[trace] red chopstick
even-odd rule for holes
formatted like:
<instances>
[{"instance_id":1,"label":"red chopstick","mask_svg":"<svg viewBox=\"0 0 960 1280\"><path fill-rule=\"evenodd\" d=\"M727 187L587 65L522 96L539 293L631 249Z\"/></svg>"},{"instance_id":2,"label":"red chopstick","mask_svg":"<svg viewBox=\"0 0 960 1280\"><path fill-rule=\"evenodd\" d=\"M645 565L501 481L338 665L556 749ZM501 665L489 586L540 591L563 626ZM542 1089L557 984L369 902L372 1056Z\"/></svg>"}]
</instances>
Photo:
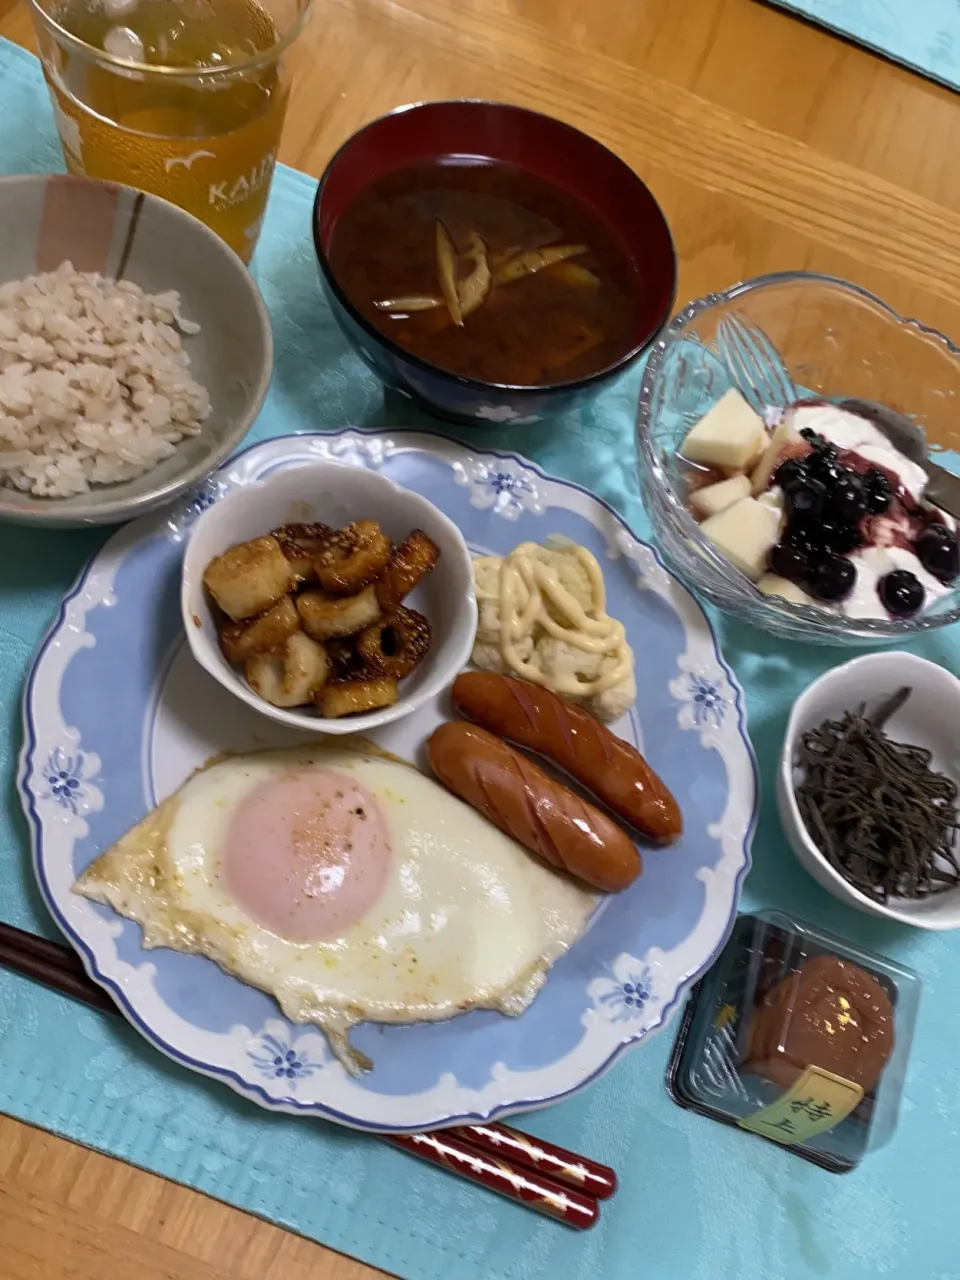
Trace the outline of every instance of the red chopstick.
<instances>
[{"instance_id":1,"label":"red chopstick","mask_svg":"<svg viewBox=\"0 0 960 1280\"><path fill-rule=\"evenodd\" d=\"M542 1174L598 1200L604 1200L613 1195L617 1188L616 1174L612 1169L545 1141L499 1123L494 1122L444 1130L449 1137L460 1138L493 1157Z\"/></svg>"},{"instance_id":2,"label":"red chopstick","mask_svg":"<svg viewBox=\"0 0 960 1280\"><path fill-rule=\"evenodd\" d=\"M408 1135L374 1134L389 1144L449 1170L575 1228L584 1230L594 1225L599 1216L599 1201L612 1195L618 1186L614 1170L504 1125L488 1123ZM102 1011L119 1014L119 1010L108 992L88 977L77 953L67 947L0 921L0 964Z\"/></svg>"},{"instance_id":3,"label":"red chopstick","mask_svg":"<svg viewBox=\"0 0 960 1280\"><path fill-rule=\"evenodd\" d=\"M454 1137L454 1133L466 1134L469 1130L465 1128L460 1130L449 1129L408 1135L378 1135L391 1144L456 1173L544 1214L578 1229L586 1229L593 1226L599 1218L599 1203L595 1198L505 1160L492 1156L465 1140Z\"/></svg>"}]
</instances>

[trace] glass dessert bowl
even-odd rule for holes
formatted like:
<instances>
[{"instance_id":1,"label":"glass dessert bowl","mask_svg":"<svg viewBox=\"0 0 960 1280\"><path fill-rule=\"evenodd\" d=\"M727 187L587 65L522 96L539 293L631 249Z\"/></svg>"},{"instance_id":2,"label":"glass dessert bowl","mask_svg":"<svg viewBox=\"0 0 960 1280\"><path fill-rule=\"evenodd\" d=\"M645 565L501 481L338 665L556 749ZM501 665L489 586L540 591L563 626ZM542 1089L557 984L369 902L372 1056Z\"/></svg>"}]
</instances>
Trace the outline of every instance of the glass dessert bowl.
<instances>
[{"instance_id":1,"label":"glass dessert bowl","mask_svg":"<svg viewBox=\"0 0 960 1280\"><path fill-rule=\"evenodd\" d=\"M692 428L736 385L720 353L719 325L730 316L769 339L803 399L836 402L856 396L908 414L925 432L931 451L960 450L960 351L942 334L901 316L876 297L849 282L815 273L793 272L758 277L688 304L670 324L653 347L642 381L637 424L641 486L646 506L668 563L690 586L717 606L772 633L799 640L830 644L889 644L960 619L960 583L955 582L910 617L893 617L877 598L876 616L846 616L838 607L803 598L806 593L796 592L797 602L763 591L731 561L705 533L690 509L690 468L680 451ZM936 460L949 465L949 455L942 451ZM776 495L776 475L771 476L771 493ZM759 461L755 456L747 465L748 473ZM724 472L707 479L723 480Z\"/></svg>"}]
</instances>

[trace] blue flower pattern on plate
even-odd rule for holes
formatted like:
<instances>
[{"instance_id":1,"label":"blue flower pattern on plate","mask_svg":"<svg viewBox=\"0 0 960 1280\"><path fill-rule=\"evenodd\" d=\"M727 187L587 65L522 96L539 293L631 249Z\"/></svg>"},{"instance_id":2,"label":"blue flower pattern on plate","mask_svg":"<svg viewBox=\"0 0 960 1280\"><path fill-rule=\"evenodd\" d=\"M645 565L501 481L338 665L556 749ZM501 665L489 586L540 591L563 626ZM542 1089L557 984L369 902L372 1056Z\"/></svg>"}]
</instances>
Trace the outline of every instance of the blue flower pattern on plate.
<instances>
[{"instance_id":1,"label":"blue flower pattern on plate","mask_svg":"<svg viewBox=\"0 0 960 1280\"><path fill-rule=\"evenodd\" d=\"M530 481L522 477L501 472L496 472L488 480L489 487L496 496L495 507L504 514L519 514L527 505L528 499L536 500L537 490Z\"/></svg>"},{"instance_id":2,"label":"blue flower pattern on plate","mask_svg":"<svg viewBox=\"0 0 960 1280\"><path fill-rule=\"evenodd\" d=\"M175 541L179 541L192 527L203 513L215 504L221 494L220 482L215 481L207 481L202 488L189 495L180 508L174 511L168 519L168 535Z\"/></svg>"},{"instance_id":3,"label":"blue flower pattern on plate","mask_svg":"<svg viewBox=\"0 0 960 1280\"><path fill-rule=\"evenodd\" d=\"M192 500L184 512L184 520L193 522L216 502L216 496L208 491L200 491Z\"/></svg>"},{"instance_id":4,"label":"blue flower pattern on plate","mask_svg":"<svg viewBox=\"0 0 960 1280\"><path fill-rule=\"evenodd\" d=\"M43 799L53 799L63 808L76 815L79 807L85 800L86 794L81 784L84 778L85 756L79 751L70 754L58 747L48 756L44 770L44 776L49 790L43 794Z\"/></svg>"},{"instance_id":5,"label":"blue flower pattern on plate","mask_svg":"<svg viewBox=\"0 0 960 1280\"><path fill-rule=\"evenodd\" d=\"M310 1055L294 1049L290 1044L271 1034L262 1034L255 1050L248 1050L247 1057L265 1079L283 1079L294 1081L307 1077L324 1066L324 1062L313 1060Z\"/></svg>"},{"instance_id":6,"label":"blue flower pattern on plate","mask_svg":"<svg viewBox=\"0 0 960 1280\"><path fill-rule=\"evenodd\" d=\"M723 721L726 702L722 692L717 685L704 676L691 674L689 678L695 721L698 726L709 724L719 728Z\"/></svg>"},{"instance_id":7,"label":"blue flower pattern on plate","mask_svg":"<svg viewBox=\"0 0 960 1280\"><path fill-rule=\"evenodd\" d=\"M517 520L525 510L540 512L540 494L537 487L527 475L495 464L489 465L473 458L468 464L455 464L453 469L456 482L471 489L471 505L482 509L491 507L495 513L511 521Z\"/></svg>"},{"instance_id":8,"label":"blue flower pattern on plate","mask_svg":"<svg viewBox=\"0 0 960 1280\"><path fill-rule=\"evenodd\" d=\"M597 997L597 1004L612 1021L623 1021L634 1018L641 1014L653 994L653 984L649 968L645 966L634 973L630 973L625 981L617 981L606 991Z\"/></svg>"}]
</instances>

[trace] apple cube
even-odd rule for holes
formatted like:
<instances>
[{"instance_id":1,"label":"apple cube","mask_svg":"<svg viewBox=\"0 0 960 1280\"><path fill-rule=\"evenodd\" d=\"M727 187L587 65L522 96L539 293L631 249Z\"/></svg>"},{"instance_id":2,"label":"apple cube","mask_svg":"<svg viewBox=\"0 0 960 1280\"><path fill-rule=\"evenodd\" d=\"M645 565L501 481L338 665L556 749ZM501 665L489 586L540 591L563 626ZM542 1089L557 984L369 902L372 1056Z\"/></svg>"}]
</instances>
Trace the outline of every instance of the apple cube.
<instances>
[{"instance_id":1,"label":"apple cube","mask_svg":"<svg viewBox=\"0 0 960 1280\"><path fill-rule=\"evenodd\" d=\"M787 579L772 573L767 573L757 583L758 588L766 594L777 595L790 602L801 604L812 604L813 600L801 587Z\"/></svg>"},{"instance_id":2,"label":"apple cube","mask_svg":"<svg viewBox=\"0 0 960 1280\"><path fill-rule=\"evenodd\" d=\"M781 516L775 508L750 497L744 497L731 506L704 521L700 526L702 533L712 542L716 549L747 577L756 583L765 574L769 552L778 540Z\"/></svg>"},{"instance_id":3,"label":"apple cube","mask_svg":"<svg viewBox=\"0 0 960 1280\"><path fill-rule=\"evenodd\" d=\"M687 435L681 447L681 452L689 461L731 472L746 470L756 462L768 440L764 422L735 389L731 388L694 426Z\"/></svg>"},{"instance_id":4,"label":"apple cube","mask_svg":"<svg viewBox=\"0 0 960 1280\"><path fill-rule=\"evenodd\" d=\"M764 491L770 483L773 474L783 457L807 449L806 443L796 430L786 422L781 422L775 429L765 450L751 475L752 493L757 495Z\"/></svg>"},{"instance_id":5,"label":"apple cube","mask_svg":"<svg viewBox=\"0 0 960 1280\"><path fill-rule=\"evenodd\" d=\"M782 515L784 507L784 494L775 488L771 490L767 490L758 495L756 499L761 505L767 506L776 511L778 515Z\"/></svg>"},{"instance_id":6,"label":"apple cube","mask_svg":"<svg viewBox=\"0 0 960 1280\"><path fill-rule=\"evenodd\" d=\"M745 474L738 474L727 479L704 487L691 493L690 498L690 506L694 515L702 520L717 514L741 499L751 495L751 482Z\"/></svg>"}]
</instances>

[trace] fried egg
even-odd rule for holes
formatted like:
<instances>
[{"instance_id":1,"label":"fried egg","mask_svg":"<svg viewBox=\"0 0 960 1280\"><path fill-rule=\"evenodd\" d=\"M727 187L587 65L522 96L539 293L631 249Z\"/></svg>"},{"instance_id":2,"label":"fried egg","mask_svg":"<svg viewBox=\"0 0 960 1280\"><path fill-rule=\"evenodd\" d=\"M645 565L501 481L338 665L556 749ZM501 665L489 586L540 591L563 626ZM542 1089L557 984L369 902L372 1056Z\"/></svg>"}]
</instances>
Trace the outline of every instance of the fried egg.
<instances>
[{"instance_id":1,"label":"fried egg","mask_svg":"<svg viewBox=\"0 0 960 1280\"><path fill-rule=\"evenodd\" d=\"M351 743L267 751L221 759L195 774L82 873L73 889L139 923L145 948L168 947L209 957L225 971L275 997L287 1019L316 1024L325 1032L337 1057L353 1075L373 1065L348 1043L349 1027L363 1021L398 1024L437 1020L482 1007L517 1016L532 1002L554 961L582 935L596 897L537 861L480 815L412 767L355 738Z\"/></svg>"}]
</instances>

